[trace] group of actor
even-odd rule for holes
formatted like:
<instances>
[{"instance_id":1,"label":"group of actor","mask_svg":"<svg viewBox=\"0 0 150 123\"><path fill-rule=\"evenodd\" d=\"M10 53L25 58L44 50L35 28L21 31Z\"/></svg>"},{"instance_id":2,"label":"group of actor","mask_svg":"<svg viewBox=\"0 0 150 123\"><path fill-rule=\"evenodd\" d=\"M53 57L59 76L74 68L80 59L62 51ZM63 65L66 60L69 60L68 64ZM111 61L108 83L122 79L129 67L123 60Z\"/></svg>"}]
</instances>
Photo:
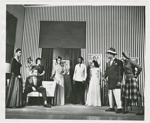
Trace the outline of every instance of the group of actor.
<instances>
[{"instance_id":1,"label":"group of actor","mask_svg":"<svg viewBox=\"0 0 150 123\"><path fill-rule=\"evenodd\" d=\"M141 71L142 71L142 67L138 64L130 59L130 55L129 52L122 52L122 60L120 60L115 57L117 54L114 48L110 47L107 52L107 56L109 60L106 64L106 69L102 80L106 82L108 86L109 109L105 110L108 112L113 112L126 114L128 111L129 102L133 101L138 102L139 108L139 112L135 115L145 115L143 110L142 105L141 95L139 91L138 77ZM13 59L12 57L11 64L11 77L7 94L6 99L6 107L12 108L17 107L24 107L26 104L26 99L29 92L35 91L40 92L42 95L44 103L44 107L50 108L52 106L47 103L46 89L42 85L42 77L45 73L44 67L41 63L41 59L39 58L36 59L36 64L32 68L31 73L26 79L24 92L23 87L22 77L20 71L21 66L20 60L21 54L21 49L15 49L15 55ZM84 84L87 79L87 66L83 62L83 57L78 57L78 64L75 66L73 78L73 82L75 86L75 94L76 104L80 104L90 106L101 106L101 100L100 79L101 81L100 73L100 69L97 61L93 60L91 63L89 78L90 78L86 99L86 101L84 97L85 92L84 91ZM64 76L66 72L63 67L62 62L62 57L56 57L56 63L53 68L52 75L49 77L57 83L56 88L54 100L55 100L55 105L65 105ZM117 106L117 108L115 111L114 104L114 98ZM125 82L123 82L123 73L125 76ZM137 72L135 72L135 68L137 68Z\"/></svg>"},{"instance_id":2,"label":"group of actor","mask_svg":"<svg viewBox=\"0 0 150 123\"><path fill-rule=\"evenodd\" d=\"M110 106L109 109L105 110L108 112L111 111L115 111L114 105L114 101L113 96L115 99L115 100L117 107L116 113L121 113L125 114L128 113L128 105L130 101L138 102L139 108L139 112L135 114L138 115L144 115L144 112L142 106L141 93L140 95L139 88L138 77L141 71L142 71L142 67L135 62L130 59L130 55L129 52L122 52L122 60L119 60L114 56L117 55L117 54L115 49L111 47L107 52L107 56L109 60L109 61L106 65L106 70L104 74L103 80L106 81L105 79L108 77L108 81L107 82L108 86L108 90L109 106ZM125 82L123 85L123 74L125 74ZM137 72L135 72L135 68L137 68Z\"/></svg>"},{"instance_id":3,"label":"group of actor","mask_svg":"<svg viewBox=\"0 0 150 123\"><path fill-rule=\"evenodd\" d=\"M32 70L32 74L26 78L24 93L23 92L23 86L22 77L20 71L21 66L20 59L22 53L20 48L19 50L19 48L15 50L15 55L13 59L12 57L11 64L11 77L10 79L8 91L6 97L6 107L13 108L17 108L24 107L26 104L26 100L28 93L33 92L31 91L36 91L41 93L43 97L44 103L44 107L51 107L47 102L46 90L43 86L42 88L42 77L45 73L44 68L41 64L41 59L39 58L36 59L36 66L35 64Z\"/></svg>"}]
</instances>

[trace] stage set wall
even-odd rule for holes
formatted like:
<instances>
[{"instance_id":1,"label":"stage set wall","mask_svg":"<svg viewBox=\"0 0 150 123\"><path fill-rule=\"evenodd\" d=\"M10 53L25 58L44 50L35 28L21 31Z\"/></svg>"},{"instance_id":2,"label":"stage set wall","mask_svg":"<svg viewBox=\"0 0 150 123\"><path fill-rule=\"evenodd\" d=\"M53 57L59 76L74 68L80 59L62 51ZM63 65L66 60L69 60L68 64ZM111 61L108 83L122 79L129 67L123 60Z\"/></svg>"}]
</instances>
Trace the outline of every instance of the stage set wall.
<instances>
[{"instance_id":1,"label":"stage set wall","mask_svg":"<svg viewBox=\"0 0 150 123\"><path fill-rule=\"evenodd\" d=\"M17 18L16 30L15 41L13 45L13 46L7 48L11 48L7 50L9 51L13 51L11 50L18 48L22 48L23 34L24 28L23 30L24 25L25 9L22 5L6 5L6 12L7 10L6 15L7 17L7 12L8 12ZM5 69L6 76L6 80L9 79L10 79L10 71L11 73L10 69L11 71L10 66L10 60L9 63L6 59L5 63L7 64L5 64L6 70ZM13 55L13 53L8 55L10 55L10 57L11 59L11 55ZM7 60L7 57L6 58Z\"/></svg>"},{"instance_id":2,"label":"stage set wall","mask_svg":"<svg viewBox=\"0 0 150 123\"><path fill-rule=\"evenodd\" d=\"M22 48L23 34L24 29L22 28L24 28L24 24L25 10L24 6L20 5L6 5L6 10L17 18L17 21L16 34L15 42L14 49L18 48Z\"/></svg>"},{"instance_id":3,"label":"stage set wall","mask_svg":"<svg viewBox=\"0 0 150 123\"><path fill-rule=\"evenodd\" d=\"M23 33L22 52L22 56L21 61L23 65L21 71L24 80L28 74L26 69L27 59L30 55L35 62L36 57L41 57L41 53L42 49L39 46L40 21L86 21L86 49L81 49L81 53L85 60L84 61L85 64L88 64L88 54L102 54L102 72L104 72L106 65L107 59L106 52L110 47L114 47L118 53L116 57L119 58L121 57L122 51L129 51L132 58L133 57L139 57L139 64L142 66L143 70L139 78L139 82L141 94L143 94L144 90L145 80L145 50L145 6L54 6L50 7L26 7L24 24ZM102 87L104 84L102 82Z\"/></svg>"}]
</instances>

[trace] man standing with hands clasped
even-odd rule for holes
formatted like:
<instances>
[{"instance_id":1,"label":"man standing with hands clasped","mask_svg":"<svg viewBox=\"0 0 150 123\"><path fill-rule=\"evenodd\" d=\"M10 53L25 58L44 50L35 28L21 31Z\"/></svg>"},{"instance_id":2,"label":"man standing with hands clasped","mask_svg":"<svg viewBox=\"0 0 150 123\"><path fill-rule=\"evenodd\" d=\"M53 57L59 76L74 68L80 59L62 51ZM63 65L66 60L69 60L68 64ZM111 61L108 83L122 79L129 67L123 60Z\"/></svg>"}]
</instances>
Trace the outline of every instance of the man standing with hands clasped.
<instances>
[{"instance_id":1,"label":"man standing with hands clasped","mask_svg":"<svg viewBox=\"0 0 150 123\"><path fill-rule=\"evenodd\" d=\"M115 59L115 55L117 55L117 54L114 48L111 47L107 52L107 56L109 60L110 61L106 63L106 68L105 73L103 79L104 81L108 76L108 92L109 104L110 108L105 111L115 111L114 107L113 96L113 94L117 105L117 108L116 113L122 113L122 109L121 94L121 84L123 76L123 65L122 61L117 59L116 57Z\"/></svg>"},{"instance_id":2,"label":"man standing with hands clasped","mask_svg":"<svg viewBox=\"0 0 150 123\"><path fill-rule=\"evenodd\" d=\"M73 79L73 82L75 85L76 101L77 104L81 104L84 105L85 104L84 99L84 84L86 80L87 74L87 69L85 64L83 64L83 59L84 58L80 57L79 56L78 61L79 62L75 67Z\"/></svg>"}]
</instances>

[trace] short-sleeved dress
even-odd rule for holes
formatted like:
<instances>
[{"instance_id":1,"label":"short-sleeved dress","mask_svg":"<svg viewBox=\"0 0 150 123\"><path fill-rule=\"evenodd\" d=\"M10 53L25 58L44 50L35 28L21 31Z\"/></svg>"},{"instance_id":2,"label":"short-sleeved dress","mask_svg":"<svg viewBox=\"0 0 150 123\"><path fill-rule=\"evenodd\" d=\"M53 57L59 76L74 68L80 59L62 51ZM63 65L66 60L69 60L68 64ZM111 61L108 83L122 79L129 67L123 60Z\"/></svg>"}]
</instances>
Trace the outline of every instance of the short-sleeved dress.
<instances>
[{"instance_id":1,"label":"short-sleeved dress","mask_svg":"<svg viewBox=\"0 0 150 123\"><path fill-rule=\"evenodd\" d=\"M91 68L90 73L91 73L91 77L89 85L88 93L87 94L87 98L86 105L89 106L101 106L101 98L100 87L100 83L99 85L100 81L100 72L99 68Z\"/></svg>"},{"instance_id":2,"label":"short-sleeved dress","mask_svg":"<svg viewBox=\"0 0 150 123\"><path fill-rule=\"evenodd\" d=\"M17 77L19 76L17 75L21 75L20 70L21 66L22 66L20 62L19 62L14 58L12 58L11 63L11 79L10 79L8 91L6 99L6 107L10 108L21 107L22 105L22 100L23 86L22 79Z\"/></svg>"}]
</instances>

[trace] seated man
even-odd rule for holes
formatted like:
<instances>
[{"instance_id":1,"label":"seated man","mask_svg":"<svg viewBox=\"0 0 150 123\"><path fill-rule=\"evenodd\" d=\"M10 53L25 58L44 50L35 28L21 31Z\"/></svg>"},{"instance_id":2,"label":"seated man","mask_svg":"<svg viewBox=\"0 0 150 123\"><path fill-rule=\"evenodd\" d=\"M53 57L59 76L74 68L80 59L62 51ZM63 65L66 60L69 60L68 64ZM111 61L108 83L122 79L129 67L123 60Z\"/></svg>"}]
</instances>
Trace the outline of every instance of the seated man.
<instances>
[{"instance_id":1,"label":"seated man","mask_svg":"<svg viewBox=\"0 0 150 123\"><path fill-rule=\"evenodd\" d=\"M28 94L29 93L33 91L36 91L41 93L44 101L44 107L49 107L50 109L51 105L48 105L47 102L46 90L43 86L42 88L42 81L41 77L36 76L38 75L38 69L37 68L33 68L32 72L33 72L32 76L27 77L25 85L25 88L23 96L24 105L24 107L26 103L26 99Z\"/></svg>"}]
</instances>

